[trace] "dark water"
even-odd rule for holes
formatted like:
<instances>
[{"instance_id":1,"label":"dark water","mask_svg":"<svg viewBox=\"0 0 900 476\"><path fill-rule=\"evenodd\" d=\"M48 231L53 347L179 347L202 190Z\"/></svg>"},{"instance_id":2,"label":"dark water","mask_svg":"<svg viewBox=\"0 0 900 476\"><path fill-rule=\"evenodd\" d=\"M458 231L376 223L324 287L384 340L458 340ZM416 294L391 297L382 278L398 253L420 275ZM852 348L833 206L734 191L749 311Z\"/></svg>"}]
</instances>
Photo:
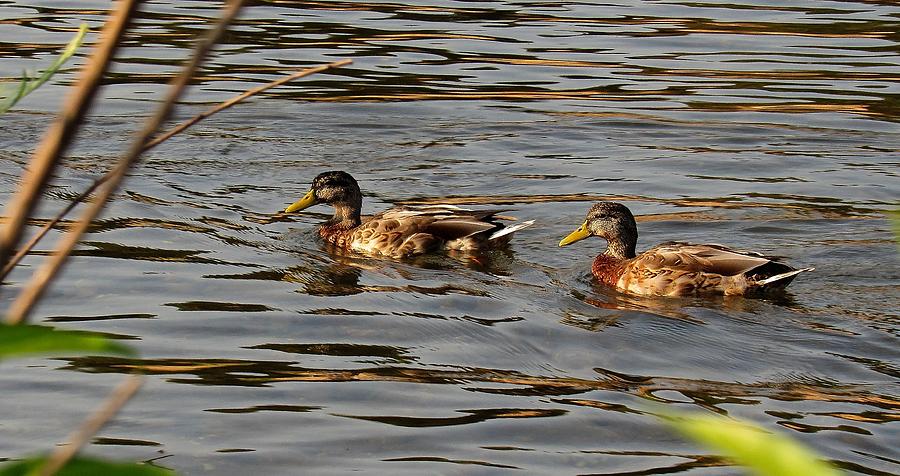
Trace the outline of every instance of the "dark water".
<instances>
[{"instance_id":1,"label":"dark water","mask_svg":"<svg viewBox=\"0 0 900 476\"><path fill-rule=\"evenodd\" d=\"M177 112L184 119L229 96L302 67L352 57L354 65L285 86L211 118L155 149L131 178L36 312L35 321L108 333L136 347L140 358L81 357L3 362L0 458L15 458L52 447L132 368L151 374L145 388L87 450L91 454L145 460L189 474L673 474L742 474L739 469L669 432L648 411L648 398L677 408L730 414L794 436L853 474L900 474L900 331L897 246L883 211L898 206L900 141L900 8L894 1L579 2L435 1L410 4L365 2L253 2ZM793 265L816 266L779 299L637 299L594 286L588 273L590 260L604 245L596 239L559 250L557 240L580 224L592 200L616 196L640 216L639 249L670 239L724 243L786 257ZM301 196L314 175L327 169L348 169L362 182L367 213L399 203L431 203L450 196L459 205L508 207L510 214L539 222L516 236L510 252L470 259L442 255L404 262L331 254L314 239L314 226L328 211L323 206L287 219L272 214ZM153 106L195 37L216 15L217 3L160 1L147 6L121 55L100 105L47 196L43 217L60 208L110 165ZM46 66L82 20L99 27L109 2L0 1L0 76ZM5 203L86 50L59 76L0 119L0 192ZM5 307L51 247L48 240L10 278L0 297Z\"/></svg>"}]
</instances>

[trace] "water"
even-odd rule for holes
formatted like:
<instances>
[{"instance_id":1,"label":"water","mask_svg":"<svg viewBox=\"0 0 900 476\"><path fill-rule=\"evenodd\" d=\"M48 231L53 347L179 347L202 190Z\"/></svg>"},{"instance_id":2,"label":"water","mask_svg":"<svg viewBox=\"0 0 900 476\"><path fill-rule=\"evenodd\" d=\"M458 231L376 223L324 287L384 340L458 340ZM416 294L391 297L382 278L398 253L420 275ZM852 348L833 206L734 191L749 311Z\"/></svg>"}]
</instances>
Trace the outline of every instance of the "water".
<instances>
[{"instance_id":1,"label":"water","mask_svg":"<svg viewBox=\"0 0 900 476\"><path fill-rule=\"evenodd\" d=\"M350 472L406 474L741 474L740 470L665 429L648 411L647 397L681 409L730 414L794 436L853 474L900 474L897 248L884 211L898 205L900 7L891 2L540 2L459 2L436 0L427 3L257 2L250 6L180 108L179 119L298 68L352 57L354 65L281 87L202 122L151 151L36 311L33 321L107 333L135 347L140 358L76 357L3 362L0 458L14 458L51 448L134 367L150 374L146 386L115 421L101 431L87 453L155 463L188 474L333 474ZM559 239L580 224L591 201L611 197L625 202L639 217L639 250L665 240L717 242L783 256L795 266L816 266L776 299L639 299L593 285L588 272L599 239L557 249ZM329 211L321 206L289 218L274 215L305 192L313 176L331 168L351 171L362 184L365 214L401 203L453 202L478 207L502 207L539 224L517 234L509 251L477 258L438 256L402 261L330 254L314 237L315 226ZM195 37L217 12L213 3L179 1L148 4L116 65L112 79L40 212L48 217L106 170L151 109ZM99 27L108 3L0 1L0 77L46 65L82 20ZM0 192L5 201L88 49L65 72L0 119ZM27 258L0 295L5 307L52 246L49 240Z\"/></svg>"}]
</instances>

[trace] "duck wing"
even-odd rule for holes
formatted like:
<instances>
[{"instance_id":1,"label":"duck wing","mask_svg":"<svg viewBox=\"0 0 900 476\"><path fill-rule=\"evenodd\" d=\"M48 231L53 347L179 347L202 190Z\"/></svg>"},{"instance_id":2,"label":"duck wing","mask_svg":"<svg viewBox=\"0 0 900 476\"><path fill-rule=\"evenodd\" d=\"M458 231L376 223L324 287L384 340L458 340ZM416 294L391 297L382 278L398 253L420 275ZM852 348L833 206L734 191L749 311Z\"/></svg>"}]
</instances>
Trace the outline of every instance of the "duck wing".
<instances>
[{"instance_id":1,"label":"duck wing","mask_svg":"<svg viewBox=\"0 0 900 476\"><path fill-rule=\"evenodd\" d=\"M745 252L733 250L721 245L711 244L697 244L672 242L662 244L651 249L636 257L633 262L634 267L652 270L672 269L690 272L701 272L718 274L724 276L734 276L748 272L773 262L772 260L756 253Z\"/></svg>"},{"instance_id":2,"label":"duck wing","mask_svg":"<svg viewBox=\"0 0 900 476\"><path fill-rule=\"evenodd\" d=\"M491 232L501 229L502 225L493 221L495 215L505 210L472 210L450 205L430 205L426 206L405 206L392 208L373 218L373 219L396 220L401 224L408 223L415 223L417 231L427 233L446 241L469 237L486 232Z\"/></svg>"},{"instance_id":3,"label":"duck wing","mask_svg":"<svg viewBox=\"0 0 900 476\"><path fill-rule=\"evenodd\" d=\"M451 205L430 205L428 206L404 206L392 208L371 217L354 230L349 246L356 251L371 254L380 254L398 257L419 254L442 248L457 250L476 250L502 246L509 242L513 232L531 225L533 221L523 222L507 227L496 220L506 217L495 216L504 210L471 210Z\"/></svg>"},{"instance_id":4,"label":"duck wing","mask_svg":"<svg viewBox=\"0 0 900 476\"><path fill-rule=\"evenodd\" d=\"M461 217L456 218L444 219L434 221L424 228L424 231L447 241L457 239L470 237L477 234L490 231L492 232L500 227L500 225L471 218Z\"/></svg>"},{"instance_id":5,"label":"duck wing","mask_svg":"<svg viewBox=\"0 0 900 476\"><path fill-rule=\"evenodd\" d=\"M716 293L730 295L745 294L762 290L784 288L798 274L813 268L798 270L757 253L738 251L720 245L680 243L675 242L659 245L626 262L616 285L621 289L638 294L679 296Z\"/></svg>"}]
</instances>

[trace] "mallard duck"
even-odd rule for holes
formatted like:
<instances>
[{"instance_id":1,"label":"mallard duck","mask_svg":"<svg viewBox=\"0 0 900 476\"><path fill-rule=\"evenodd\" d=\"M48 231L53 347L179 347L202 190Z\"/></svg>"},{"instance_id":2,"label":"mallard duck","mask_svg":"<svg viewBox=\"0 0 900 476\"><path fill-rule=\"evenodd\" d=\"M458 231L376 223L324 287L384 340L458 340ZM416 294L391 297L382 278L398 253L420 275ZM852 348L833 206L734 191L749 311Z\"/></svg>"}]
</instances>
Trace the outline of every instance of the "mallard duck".
<instances>
[{"instance_id":1,"label":"mallard duck","mask_svg":"<svg viewBox=\"0 0 900 476\"><path fill-rule=\"evenodd\" d=\"M474 211L450 205L437 205L416 207L410 206L395 207L366 219L361 218L362 195L357 181L348 173L341 171L331 171L320 174L315 178L309 191L299 200L286 208L285 212L290 213L302 210L317 204L326 203L334 207L334 216L319 227L319 234L323 240L339 248L374 255L402 257L420 254L442 249L468 251L486 250L501 247L508 244L514 232L533 224L533 220L507 226L497 221L500 210Z\"/></svg>"},{"instance_id":2,"label":"mallard duck","mask_svg":"<svg viewBox=\"0 0 900 476\"><path fill-rule=\"evenodd\" d=\"M594 235L603 238L608 242L606 251L596 257L592 265L592 273L600 283L634 294L661 296L681 296L707 294L743 295L784 288L800 273L814 268L796 269L756 253L731 250L721 245L672 242L664 243L637 255L635 251L638 233L635 220L629 209L620 203L610 202L598 202L591 207L583 224L559 242L560 248Z\"/></svg>"}]
</instances>

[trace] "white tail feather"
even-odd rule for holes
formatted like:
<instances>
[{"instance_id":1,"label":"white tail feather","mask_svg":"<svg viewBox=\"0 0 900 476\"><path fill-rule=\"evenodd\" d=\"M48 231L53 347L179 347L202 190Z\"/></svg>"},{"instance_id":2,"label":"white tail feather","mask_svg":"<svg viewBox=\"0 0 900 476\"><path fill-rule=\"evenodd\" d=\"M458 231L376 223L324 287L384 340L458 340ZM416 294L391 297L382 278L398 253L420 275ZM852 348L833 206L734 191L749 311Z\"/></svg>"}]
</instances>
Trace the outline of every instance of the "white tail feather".
<instances>
[{"instance_id":1,"label":"white tail feather","mask_svg":"<svg viewBox=\"0 0 900 476\"><path fill-rule=\"evenodd\" d=\"M511 225L503 228L491 234L488 238L488 240L493 240L507 235L515 232L522 229L530 226L534 224L536 220L529 220L523 222Z\"/></svg>"},{"instance_id":2,"label":"white tail feather","mask_svg":"<svg viewBox=\"0 0 900 476\"><path fill-rule=\"evenodd\" d=\"M464 208L455 205L443 204L436 204L434 205L409 205L410 208L421 209L421 210L438 209L450 210L459 211L473 211L472 209Z\"/></svg>"},{"instance_id":3,"label":"white tail feather","mask_svg":"<svg viewBox=\"0 0 900 476\"><path fill-rule=\"evenodd\" d=\"M816 268L810 267L809 268L805 268L791 271L775 275L762 280L756 282L756 285L762 286L784 279L792 277L803 272L812 271Z\"/></svg>"}]
</instances>

